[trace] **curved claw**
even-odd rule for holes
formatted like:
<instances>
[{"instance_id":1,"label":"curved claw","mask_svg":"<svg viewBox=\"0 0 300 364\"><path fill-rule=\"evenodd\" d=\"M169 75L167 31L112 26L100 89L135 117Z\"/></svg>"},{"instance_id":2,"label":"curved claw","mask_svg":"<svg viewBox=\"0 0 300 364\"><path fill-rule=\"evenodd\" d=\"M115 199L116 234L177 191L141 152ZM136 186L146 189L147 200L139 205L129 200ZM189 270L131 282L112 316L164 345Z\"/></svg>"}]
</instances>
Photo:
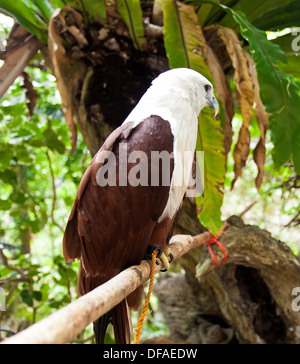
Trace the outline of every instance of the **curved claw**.
<instances>
[{"instance_id":1,"label":"curved claw","mask_svg":"<svg viewBox=\"0 0 300 364\"><path fill-rule=\"evenodd\" d=\"M162 253L160 257L160 259L163 263L164 269L160 271L165 272L168 270L169 270L170 266L169 260L167 256L163 253Z\"/></svg>"},{"instance_id":2,"label":"curved claw","mask_svg":"<svg viewBox=\"0 0 300 364\"><path fill-rule=\"evenodd\" d=\"M164 267L165 268L160 271L162 272L164 272L168 271L170 267L170 263L172 262L174 258L168 248L166 253L164 253L162 248L159 246L148 246L147 250L144 257L145 260L151 260L152 258L152 254L154 251L158 251L157 255L157 259L160 259L162 262ZM156 259L156 264L159 265L159 263Z\"/></svg>"}]
</instances>

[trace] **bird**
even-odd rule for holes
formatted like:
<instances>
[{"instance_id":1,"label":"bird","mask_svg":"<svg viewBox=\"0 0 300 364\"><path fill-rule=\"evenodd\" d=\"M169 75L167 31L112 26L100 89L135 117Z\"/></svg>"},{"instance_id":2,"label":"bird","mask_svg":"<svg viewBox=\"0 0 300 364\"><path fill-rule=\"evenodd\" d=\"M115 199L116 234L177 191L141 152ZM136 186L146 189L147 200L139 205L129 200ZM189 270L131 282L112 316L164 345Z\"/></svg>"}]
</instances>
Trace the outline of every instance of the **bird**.
<instances>
[{"instance_id":1,"label":"bird","mask_svg":"<svg viewBox=\"0 0 300 364\"><path fill-rule=\"evenodd\" d=\"M168 243L173 231L174 222L180 210L192 173L194 158L185 158L186 153L195 156L199 115L205 106L214 109L217 116L219 109L212 83L197 71L187 68L175 68L162 73L152 81L151 85L124 122L110 134L92 160L81 180L66 227L63 239L63 252L66 262L80 261L77 286L79 295L83 295L103 284L130 266L140 264L145 257L149 259L149 255L154 249L158 249L159 255L164 256L164 264L168 269L168 260L172 258L168 252ZM94 322L94 330L97 344L103 343L108 324L113 323L116 344L129 344L132 330L130 310L139 308L143 295L143 287L141 286L110 311Z\"/></svg>"}]
</instances>

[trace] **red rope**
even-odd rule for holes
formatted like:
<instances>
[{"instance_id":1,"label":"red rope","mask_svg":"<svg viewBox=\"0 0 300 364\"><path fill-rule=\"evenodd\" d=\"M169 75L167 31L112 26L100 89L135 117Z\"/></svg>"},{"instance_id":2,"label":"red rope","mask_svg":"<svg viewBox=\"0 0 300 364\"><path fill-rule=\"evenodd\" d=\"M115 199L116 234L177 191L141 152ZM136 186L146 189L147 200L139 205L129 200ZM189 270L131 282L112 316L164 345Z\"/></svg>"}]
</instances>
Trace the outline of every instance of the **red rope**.
<instances>
[{"instance_id":1,"label":"red rope","mask_svg":"<svg viewBox=\"0 0 300 364\"><path fill-rule=\"evenodd\" d=\"M227 255L226 251L224 247L218 240L219 236L223 233L224 229L228 226L228 223L226 221L223 226L218 233L214 237L211 233L212 236L209 242L206 243L206 247L207 246L212 259L216 267L218 267L223 264L227 261ZM217 244L222 251L224 257L221 263L219 263L211 247L212 244Z\"/></svg>"},{"instance_id":2,"label":"red rope","mask_svg":"<svg viewBox=\"0 0 300 364\"><path fill-rule=\"evenodd\" d=\"M212 259L213 260L216 267L218 267L226 262L227 258L227 254L225 249L223 245L215 238L217 237L212 236L212 237L208 243L206 243L207 246ZM224 257L221 263L219 263L211 247L212 243L213 245L214 243L218 245L222 251L224 256Z\"/></svg>"}]
</instances>

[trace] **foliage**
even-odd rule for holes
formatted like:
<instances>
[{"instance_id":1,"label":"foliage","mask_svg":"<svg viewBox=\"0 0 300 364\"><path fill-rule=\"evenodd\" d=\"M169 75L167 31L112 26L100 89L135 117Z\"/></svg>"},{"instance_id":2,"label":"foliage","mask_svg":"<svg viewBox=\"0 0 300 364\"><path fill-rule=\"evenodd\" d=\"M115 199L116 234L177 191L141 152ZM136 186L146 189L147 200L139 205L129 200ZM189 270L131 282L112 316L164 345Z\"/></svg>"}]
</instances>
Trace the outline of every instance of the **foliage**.
<instances>
[{"instance_id":1,"label":"foliage","mask_svg":"<svg viewBox=\"0 0 300 364\"><path fill-rule=\"evenodd\" d=\"M217 21L222 25L232 28L249 42L249 48L256 66L257 76L259 83L261 101L270 115L269 127L274 148L272 152L275 165L278 169L292 158L296 173L300 174L299 135L300 130L299 107L300 103L299 88L292 78L284 73L279 63L286 64L286 56L282 49L276 44L269 41L264 31L254 26L255 22L261 24L263 12L278 14L286 8L297 6L293 1L289 0L282 2L266 2L257 10L257 1L249 3L241 1L232 2L228 1L219 2L215 0L185 1L189 6L178 1L156 1L161 4L164 17L165 48L169 59L170 67L190 67L202 73L212 80L213 78L209 69L206 43L201 27L213 24ZM253 78L253 71L244 68L236 70L235 82L244 122L239 133L239 139L234 149L235 167L235 177L233 183L241 176L249 155L250 136L249 131L253 111L256 101L251 90L254 86L248 82L248 90L243 86L247 84L237 80L248 76ZM3 9L18 17L22 15L21 23L44 41L45 24L51 17L51 10L63 4L53 1L32 2L28 0L19 0L20 4L0 4ZM216 182L210 174L206 175L206 185L209 198L198 199L200 210L199 221L206 222L206 226L215 234L222 224L219 213L211 214L208 222L204 214L208 211L220 211L223 202L221 197L225 176L225 155L221 148L218 152L219 175ZM122 17L128 28L133 42L136 48L142 50L146 50L146 41L143 26L143 19L140 1L116 1L116 9ZM105 20L107 15L104 2L64 1L64 5L71 6L82 12L88 22L100 19ZM257 184L259 189L262 180L265 157L265 135L268 125L261 127L262 137L255 151L256 155L255 160L259 169ZM211 164L209 149L214 148L211 144L203 142L202 146L206 145L204 152L208 154L204 164ZM223 32L222 40L225 44L231 57L229 45L231 35ZM201 129L201 119L199 133L201 141L208 137ZM294 20L287 17L284 24L292 25ZM41 33L37 35L36 29L31 26L39 28ZM221 134L217 136L216 145L222 136ZM210 116L205 116L208 122L212 122ZM54 137L49 131L48 138ZM243 49L238 49L237 54L241 53ZM108 2L107 7L114 6ZM219 35L222 29L216 31ZM72 123L67 120L68 126ZM205 168L207 173L210 168ZM209 205L204 208L203 204Z\"/></svg>"},{"instance_id":2,"label":"foliage","mask_svg":"<svg viewBox=\"0 0 300 364\"><path fill-rule=\"evenodd\" d=\"M251 53L255 62L260 88L260 95L266 110L270 115L270 121L269 125L273 144L274 144L273 155L274 162L277 167L280 167L289 161L293 156L294 165L296 173L300 175L300 141L299 137L300 133L300 97L299 88L295 83L293 79L282 72L277 65L278 61L286 64L286 58L285 54L278 45L274 44L267 39L265 32L255 27L251 24L243 13L234 11L228 7L223 7L226 11L230 12L235 20L241 27L241 34L249 43Z\"/></svg>"},{"instance_id":3,"label":"foliage","mask_svg":"<svg viewBox=\"0 0 300 364\"><path fill-rule=\"evenodd\" d=\"M0 247L1 257L7 261L0 269L0 282L11 295L7 301L8 313L18 306L18 314L14 315L15 319L25 322L34 322L55 310L64 306L77 296L76 285L77 266L66 264L61 255L62 226L73 202L73 196L88 161L86 148L82 140L73 157L69 156L71 147L68 138L68 129L64 122L61 106L61 101L57 91L55 79L50 73L35 68L26 70L34 81L33 85L38 95L36 109L30 118L22 78L19 78L2 101L0 108L0 187L1 191L0 212L1 229L0 234ZM18 286L14 285L14 279L20 280ZM12 330L19 329L12 324Z\"/></svg>"},{"instance_id":4,"label":"foliage","mask_svg":"<svg viewBox=\"0 0 300 364\"><path fill-rule=\"evenodd\" d=\"M119 1L117 0L116 3L118 11L124 20L128 28L135 47L140 50L144 49L146 45L146 40L144 36L144 30L142 12L140 1L136 0L131 0Z\"/></svg>"},{"instance_id":5,"label":"foliage","mask_svg":"<svg viewBox=\"0 0 300 364\"><path fill-rule=\"evenodd\" d=\"M44 17L42 9L45 7L41 5L40 9L33 1L25 0L21 0L13 1L0 0L0 8L4 10L8 14L12 16L22 25L36 36L37 38L46 43L47 41L47 22ZM41 4L49 4L48 0L47 2L41 1Z\"/></svg>"},{"instance_id":6,"label":"foliage","mask_svg":"<svg viewBox=\"0 0 300 364\"><path fill-rule=\"evenodd\" d=\"M233 0L192 0L188 1L156 0L155 5L161 4L164 21L163 41L170 67L190 67L200 72L213 82L221 105L220 119L214 119L209 110L200 115L197 148L204 151L205 190L203 196L197 199L200 222L215 234L222 225L221 212L225 185L225 206L234 214L232 196L229 190L239 178L240 183L235 186L238 212L242 201L259 197L264 206L273 206L273 200L279 193L282 212L289 216L290 226L299 224L300 125L300 80L298 55L291 46L295 38L289 30L282 36L270 41L266 32L296 26L300 13L299 1L290 0ZM44 69L44 62L40 53L33 62L38 68L28 67L1 101L0 110L0 251L3 264L0 268L0 281L9 293L8 314L12 312L16 322L23 318L28 322L33 322L60 308L76 297L75 279L78 266L65 263L61 257L61 245L62 231L73 201L79 181L90 159L89 153L81 136L73 156L57 86L52 74ZM68 6L77 10L82 16L85 27L99 30L110 16L122 19L134 46L142 57L144 53L150 52L152 39L145 31L143 13L145 3L133 0L106 1L102 0L0 0L0 9L11 15L43 43L48 44L48 26L55 9ZM213 46L217 43L223 47L221 60ZM71 45L62 39L61 47L68 51ZM18 330L17 324L10 322L11 329ZM255 174L259 193L254 187ZM158 325L158 332L166 330ZM80 32L74 33L80 40ZM72 22L66 29L74 27Z\"/></svg>"}]
</instances>

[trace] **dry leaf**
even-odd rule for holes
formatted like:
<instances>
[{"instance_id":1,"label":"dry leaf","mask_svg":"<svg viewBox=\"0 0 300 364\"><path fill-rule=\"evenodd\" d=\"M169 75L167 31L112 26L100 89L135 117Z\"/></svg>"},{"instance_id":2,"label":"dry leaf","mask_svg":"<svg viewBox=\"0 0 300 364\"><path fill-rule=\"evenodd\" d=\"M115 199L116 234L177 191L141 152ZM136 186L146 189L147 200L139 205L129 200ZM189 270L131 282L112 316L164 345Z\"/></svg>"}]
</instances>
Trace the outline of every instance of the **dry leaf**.
<instances>
[{"instance_id":1,"label":"dry leaf","mask_svg":"<svg viewBox=\"0 0 300 364\"><path fill-rule=\"evenodd\" d=\"M57 86L62 99L62 106L66 122L71 132L71 136L72 154L76 147L77 137L76 119L73 104L76 97L77 87L86 74L86 67L84 63L79 60L74 59L69 55L64 47L64 41L61 34L66 31L68 27L72 27L74 22L70 25L67 24L64 16L65 12L69 22L71 18L77 23L81 18L75 10L69 7L63 7L65 8L56 10L50 20L48 33L49 37L49 52L57 82Z\"/></svg>"},{"instance_id":2,"label":"dry leaf","mask_svg":"<svg viewBox=\"0 0 300 364\"><path fill-rule=\"evenodd\" d=\"M265 145L266 141L266 134L268 129L269 123L269 115L266 111L260 97L260 89L257 76L257 72L255 68L255 64L252 57L249 53L246 53L247 58L250 66L249 70L254 84L255 104L255 111L256 117L259 127L261 133L261 137L259 142L256 147L253 154L255 163L257 164L258 170L258 175L256 179L256 186L259 190L263 181L265 171L266 149Z\"/></svg>"},{"instance_id":3,"label":"dry leaf","mask_svg":"<svg viewBox=\"0 0 300 364\"><path fill-rule=\"evenodd\" d=\"M232 64L235 70L234 79L236 87L237 97L240 104L241 112L243 120L243 124L240 131L238 141L235 147L234 152L235 167L234 168L235 176L232 185L232 189L237 179L242 175L242 171L246 164L250 151L250 136L249 127L253 117L254 95L254 87L252 78L249 69L249 63L238 37L235 32L231 29L219 26L217 29L217 33L225 45L232 62Z\"/></svg>"},{"instance_id":4,"label":"dry leaf","mask_svg":"<svg viewBox=\"0 0 300 364\"><path fill-rule=\"evenodd\" d=\"M225 111L225 117L223 125L224 127L224 135L225 139L224 143L225 151L225 155L227 156L229 152L231 147L233 134L232 127L232 121L234 114L234 103L233 96L228 83L225 76L222 68L219 62L212 49L207 45L206 48L206 57L208 66L211 73L214 79L215 87L218 97L221 101Z\"/></svg>"},{"instance_id":5,"label":"dry leaf","mask_svg":"<svg viewBox=\"0 0 300 364\"><path fill-rule=\"evenodd\" d=\"M29 113L30 118L33 114L34 110L36 106L38 96L36 91L35 91L32 83L29 76L25 71L24 73L23 71L22 76L24 80L24 85L22 86L26 91L26 97L28 101L27 104L27 106Z\"/></svg>"},{"instance_id":6,"label":"dry leaf","mask_svg":"<svg viewBox=\"0 0 300 364\"><path fill-rule=\"evenodd\" d=\"M77 42L80 48L82 48L88 45L88 42L84 35L76 26L72 25L72 26L67 27L67 30L73 35Z\"/></svg>"}]
</instances>

